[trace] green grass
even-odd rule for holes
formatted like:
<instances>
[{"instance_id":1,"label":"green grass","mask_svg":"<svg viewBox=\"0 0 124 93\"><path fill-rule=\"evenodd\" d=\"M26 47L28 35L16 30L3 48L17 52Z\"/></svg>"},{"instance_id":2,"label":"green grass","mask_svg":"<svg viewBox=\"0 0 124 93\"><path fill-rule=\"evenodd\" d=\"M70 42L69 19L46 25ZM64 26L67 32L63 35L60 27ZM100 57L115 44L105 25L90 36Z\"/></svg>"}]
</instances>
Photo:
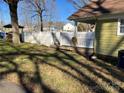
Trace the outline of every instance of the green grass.
<instances>
[{"instance_id":1,"label":"green grass","mask_svg":"<svg viewBox=\"0 0 124 93\"><path fill-rule=\"evenodd\" d=\"M23 86L26 91L31 91L31 93L123 93L124 91L124 77L123 70L121 70L110 64L106 62L100 61L102 60L97 59L93 62L94 61L88 61L88 60L72 51L58 50L51 48L34 44L35 45L26 43L16 46L12 45L14 44L0 42L0 74L1 80L7 80L18 84Z\"/></svg>"}]
</instances>

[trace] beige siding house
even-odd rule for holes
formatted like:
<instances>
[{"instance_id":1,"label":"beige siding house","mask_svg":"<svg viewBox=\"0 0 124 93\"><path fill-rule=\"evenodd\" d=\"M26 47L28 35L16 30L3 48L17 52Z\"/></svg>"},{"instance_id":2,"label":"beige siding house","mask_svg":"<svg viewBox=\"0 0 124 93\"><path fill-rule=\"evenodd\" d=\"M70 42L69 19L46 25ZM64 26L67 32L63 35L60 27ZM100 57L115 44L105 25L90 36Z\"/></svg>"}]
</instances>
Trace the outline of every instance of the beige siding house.
<instances>
[{"instance_id":1,"label":"beige siding house","mask_svg":"<svg viewBox=\"0 0 124 93\"><path fill-rule=\"evenodd\" d=\"M3 26L3 31L5 31L7 33L11 33L12 31L12 25L10 24L6 25ZM25 28L23 26L19 26L19 31L20 33L23 32L23 28Z\"/></svg>"},{"instance_id":2,"label":"beige siding house","mask_svg":"<svg viewBox=\"0 0 124 93\"><path fill-rule=\"evenodd\" d=\"M2 31L4 31L6 34L6 40L12 42L12 25L10 24L6 25L4 25ZM24 26L23 28L23 26L19 26L20 39L22 43L23 42L23 38L22 34Z\"/></svg>"},{"instance_id":3,"label":"beige siding house","mask_svg":"<svg viewBox=\"0 0 124 93\"><path fill-rule=\"evenodd\" d=\"M84 7L80 9L75 13L70 16L69 19L69 20L73 20L77 22L80 22L94 24L96 26L95 30L94 51L96 54L100 54L105 55L117 57L118 55L118 51L124 49L124 0L97 0L91 0L91 3L90 3Z\"/></svg>"}]
</instances>

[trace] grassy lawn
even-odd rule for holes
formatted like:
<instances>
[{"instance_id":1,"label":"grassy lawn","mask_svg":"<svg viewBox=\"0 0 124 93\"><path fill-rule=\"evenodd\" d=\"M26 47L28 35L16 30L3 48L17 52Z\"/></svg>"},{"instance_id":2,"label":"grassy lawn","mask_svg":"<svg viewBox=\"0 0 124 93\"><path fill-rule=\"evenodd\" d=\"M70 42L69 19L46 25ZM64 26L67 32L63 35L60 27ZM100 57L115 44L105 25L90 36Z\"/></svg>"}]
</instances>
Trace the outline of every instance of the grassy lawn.
<instances>
[{"instance_id":1,"label":"grassy lawn","mask_svg":"<svg viewBox=\"0 0 124 93\"><path fill-rule=\"evenodd\" d=\"M119 69L112 65L106 62L100 61L102 60L97 59L93 62L94 61L89 61L82 56L75 53L71 51L59 50L57 50L53 48L49 48L47 47L29 44L22 44L18 46L15 46L9 43L4 43L0 42L0 79L3 80L7 80L18 84L22 86L27 92L28 93L124 93L124 71Z\"/></svg>"}]
</instances>

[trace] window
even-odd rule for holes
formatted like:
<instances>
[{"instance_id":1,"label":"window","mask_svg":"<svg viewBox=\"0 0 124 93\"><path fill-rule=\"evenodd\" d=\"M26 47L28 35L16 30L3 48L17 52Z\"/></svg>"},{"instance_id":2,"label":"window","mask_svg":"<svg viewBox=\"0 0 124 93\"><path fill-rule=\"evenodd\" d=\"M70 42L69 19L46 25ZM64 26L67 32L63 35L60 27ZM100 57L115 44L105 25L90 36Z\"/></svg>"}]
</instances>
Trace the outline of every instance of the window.
<instances>
[{"instance_id":1,"label":"window","mask_svg":"<svg viewBox=\"0 0 124 93\"><path fill-rule=\"evenodd\" d=\"M124 19L119 19L118 22L118 33L116 34L120 35L124 35Z\"/></svg>"}]
</instances>

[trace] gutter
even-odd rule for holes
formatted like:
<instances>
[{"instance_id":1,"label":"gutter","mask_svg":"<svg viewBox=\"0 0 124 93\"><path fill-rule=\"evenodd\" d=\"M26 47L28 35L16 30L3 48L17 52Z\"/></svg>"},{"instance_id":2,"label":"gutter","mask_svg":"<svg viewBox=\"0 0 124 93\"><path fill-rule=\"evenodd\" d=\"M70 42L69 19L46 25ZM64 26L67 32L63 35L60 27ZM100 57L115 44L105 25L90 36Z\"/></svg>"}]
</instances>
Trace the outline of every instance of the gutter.
<instances>
[{"instance_id":1,"label":"gutter","mask_svg":"<svg viewBox=\"0 0 124 93\"><path fill-rule=\"evenodd\" d=\"M91 21L100 20L109 19L113 19L124 18L124 13L115 13L111 14L106 14L98 16L84 17L84 16L76 18L73 18L69 17L68 20L70 20L73 21L71 20L78 22L84 22Z\"/></svg>"}]
</instances>

